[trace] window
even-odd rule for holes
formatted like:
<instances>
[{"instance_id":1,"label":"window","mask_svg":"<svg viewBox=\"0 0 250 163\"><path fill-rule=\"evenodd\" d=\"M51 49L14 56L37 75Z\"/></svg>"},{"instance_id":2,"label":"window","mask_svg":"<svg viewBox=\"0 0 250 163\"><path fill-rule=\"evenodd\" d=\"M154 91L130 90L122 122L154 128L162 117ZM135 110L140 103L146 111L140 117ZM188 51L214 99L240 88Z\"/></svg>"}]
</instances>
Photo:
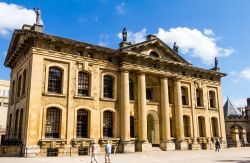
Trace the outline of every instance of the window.
<instances>
[{"instance_id":1,"label":"window","mask_svg":"<svg viewBox=\"0 0 250 163\"><path fill-rule=\"evenodd\" d=\"M185 137L190 137L190 129L189 131L190 125L190 121L188 116L183 116L183 120L184 134Z\"/></svg>"},{"instance_id":2,"label":"window","mask_svg":"<svg viewBox=\"0 0 250 163\"><path fill-rule=\"evenodd\" d=\"M4 102L3 103L3 107L8 107L8 104L10 103Z\"/></svg>"},{"instance_id":3,"label":"window","mask_svg":"<svg viewBox=\"0 0 250 163\"><path fill-rule=\"evenodd\" d=\"M181 87L181 90L182 102L183 105L188 105L188 92L187 94L188 91L186 87Z\"/></svg>"},{"instance_id":4,"label":"window","mask_svg":"<svg viewBox=\"0 0 250 163\"><path fill-rule=\"evenodd\" d=\"M19 120L20 118L19 123L19 130L18 139L21 139L22 137L23 121L23 109L21 109L20 113L20 117Z\"/></svg>"},{"instance_id":5,"label":"window","mask_svg":"<svg viewBox=\"0 0 250 163\"><path fill-rule=\"evenodd\" d=\"M149 55L149 56L158 58L159 56L159 54L157 52L153 51L151 51Z\"/></svg>"},{"instance_id":6,"label":"window","mask_svg":"<svg viewBox=\"0 0 250 163\"><path fill-rule=\"evenodd\" d=\"M132 116L130 116L130 137L133 138L135 137L134 132L134 117Z\"/></svg>"},{"instance_id":7,"label":"window","mask_svg":"<svg viewBox=\"0 0 250 163\"><path fill-rule=\"evenodd\" d=\"M153 88L146 88L146 99L149 100L153 100L154 99L154 95Z\"/></svg>"},{"instance_id":8,"label":"window","mask_svg":"<svg viewBox=\"0 0 250 163\"><path fill-rule=\"evenodd\" d=\"M84 72L79 72L78 75L78 95L85 96L89 96L89 84L90 86L89 81L89 74L88 74Z\"/></svg>"},{"instance_id":9,"label":"window","mask_svg":"<svg viewBox=\"0 0 250 163\"><path fill-rule=\"evenodd\" d=\"M55 46L55 51L60 52L61 51L61 47L57 46Z\"/></svg>"},{"instance_id":10,"label":"window","mask_svg":"<svg viewBox=\"0 0 250 163\"><path fill-rule=\"evenodd\" d=\"M216 108L215 97L215 92L213 91L209 91L209 98L210 108Z\"/></svg>"},{"instance_id":11,"label":"window","mask_svg":"<svg viewBox=\"0 0 250 163\"><path fill-rule=\"evenodd\" d=\"M25 69L23 73L23 77L22 90L22 95L24 95L26 90L26 71Z\"/></svg>"},{"instance_id":12,"label":"window","mask_svg":"<svg viewBox=\"0 0 250 163\"><path fill-rule=\"evenodd\" d=\"M89 52L88 54L88 58L94 58L94 54Z\"/></svg>"},{"instance_id":13,"label":"window","mask_svg":"<svg viewBox=\"0 0 250 163\"><path fill-rule=\"evenodd\" d=\"M168 96L169 104L173 104L172 97L172 90L170 86L168 86Z\"/></svg>"},{"instance_id":14,"label":"window","mask_svg":"<svg viewBox=\"0 0 250 163\"><path fill-rule=\"evenodd\" d=\"M56 108L48 108L47 111L46 115L46 119L45 136L47 138L59 138L60 134L60 110Z\"/></svg>"},{"instance_id":15,"label":"window","mask_svg":"<svg viewBox=\"0 0 250 163\"><path fill-rule=\"evenodd\" d=\"M113 78L111 76L105 75L104 78L104 95L102 95L106 98L113 98Z\"/></svg>"},{"instance_id":16,"label":"window","mask_svg":"<svg viewBox=\"0 0 250 163\"><path fill-rule=\"evenodd\" d=\"M8 131L8 136L12 136L9 134L11 134L12 128L12 113L11 115L10 113L9 120L8 126L9 124L8 128L9 126Z\"/></svg>"},{"instance_id":17,"label":"window","mask_svg":"<svg viewBox=\"0 0 250 163\"><path fill-rule=\"evenodd\" d=\"M61 93L62 81L62 70L56 67L50 67L49 69L49 73L48 88L48 92L59 93Z\"/></svg>"},{"instance_id":18,"label":"window","mask_svg":"<svg viewBox=\"0 0 250 163\"><path fill-rule=\"evenodd\" d=\"M212 129L213 137L218 137L218 125L217 118L213 117L214 118L211 118L212 125Z\"/></svg>"},{"instance_id":19,"label":"window","mask_svg":"<svg viewBox=\"0 0 250 163\"><path fill-rule=\"evenodd\" d=\"M103 136L106 137L112 137L113 135L113 115L111 111L104 111L103 126Z\"/></svg>"},{"instance_id":20,"label":"window","mask_svg":"<svg viewBox=\"0 0 250 163\"><path fill-rule=\"evenodd\" d=\"M19 110L16 111L15 119L15 123L14 136L16 138L18 134L18 126L19 114Z\"/></svg>"},{"instance_id":21,"label":"window","mask_svg":"<svg viewBox=\"0 0 250 163\"><path fill-rule=\"evenodd\" d=\"M133 80L129 79L129 92L130 100L134 100L134 84Z\"/></svg>"},{"instance_id":22,"label":"window","mask_svg":"<svg viewBox=\"0 0 250 163\"><path fill-rule=\"evenodd\" d=\"M75 52L75 55L79 56L83 56L83 52L79 50Z\"/></svg>"},{"instance_id":23,"label":"window","mask_svg":"<svg viewBox=\"0 0 250 163\"><path fill-rule=\"evenodd\" d=\"M198 107L203 106L203 93L201 89L196 89L196 104Z\"/></svg>"},{"instance_id":24,"label":"window","mask_svg":"<svg viewBox=\"0 0 250 163\"><path fill-rule=\"evenodd\" d=\"M112 62L112 57L107 57L107 61L110 62Z\"/></svg>"},{"instance_id":25,"label":"window","mask_svg":"<svg viewBox=\"0 0 250 163\"><path fill-rule=\"evenodd\" d=\"M80 138L87 138L88 136L88 111L81 109L82 110L78 110L77 113L77 137Z\"/></svg>"},{"instance_id":26,"label":"window","mask_svg":"<svg viewBox=\"0 0 250 163\"><path fill-rule=\"evenodd\" d=\"M205 133L205 118L203 117L198 117L199 132L199 134L200 137L205 137L206 136Z\"/></svg>"},{"instance_id":27,"label":"window","mask_svg":"<svg viewBox=\"0 0 250 163\"><path fill-rule=\"evenodd\" d=\"M19 75L18 84L17 97L20 97L21 91L21 85L22 77L20 76Z\"/></svg>"}]
</instances>

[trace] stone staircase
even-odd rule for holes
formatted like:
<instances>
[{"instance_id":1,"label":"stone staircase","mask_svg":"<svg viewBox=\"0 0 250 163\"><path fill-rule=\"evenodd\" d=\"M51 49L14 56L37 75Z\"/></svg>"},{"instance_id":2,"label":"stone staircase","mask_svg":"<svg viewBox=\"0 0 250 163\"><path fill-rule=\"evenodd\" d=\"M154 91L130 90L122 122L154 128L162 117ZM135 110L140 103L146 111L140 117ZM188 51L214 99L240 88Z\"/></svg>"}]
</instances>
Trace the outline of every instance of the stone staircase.
<instances>
[{"instance_id":1,"label":"stone staircase","mask_svg":"<svg viewBox=\"0 0 250 163\"><path fill-rule=\"evenodd\" d=\"M163 151L159 148L161 147L152 147L152 151Z\"/></svg>"}]
</instances>

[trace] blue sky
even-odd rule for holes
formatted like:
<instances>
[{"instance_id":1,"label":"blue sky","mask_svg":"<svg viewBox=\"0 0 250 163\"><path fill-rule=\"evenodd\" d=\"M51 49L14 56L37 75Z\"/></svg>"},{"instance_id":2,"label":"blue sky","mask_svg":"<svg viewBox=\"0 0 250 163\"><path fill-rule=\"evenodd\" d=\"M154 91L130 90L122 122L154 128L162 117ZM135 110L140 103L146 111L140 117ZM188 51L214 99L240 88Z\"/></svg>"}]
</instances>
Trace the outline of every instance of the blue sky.
<instances>
[{"instance_id":1,"label":"blue sky","mask_svg":"<svg viewBox=\"0 0 250 163\"><path fill-rule=\"evenodd\" d=\"M196 66L210 69L213 65L212 59L215 55L219 57L219 65L222 71L229 75L222 80L223 88L223 98L230 97L236 106L246 106L246 98L250 96L250 88L249 84L250 80L250 55L248 50L250 42L250 33L249 29L250 23L250 0L187 0L177 0L173 1L167 0L138 0L136 1L128 0L63 0L57 1L53 0L49 1L35 0L8 0L6 1L0 1L0 79L9 79L10 70L3 66L6 51L7 51L12 34L13 28L21 28L23 23L34 23L34 14L31 10L33 7L40 6L42 13L42 19L44 26L44 32L95 44L103 45L113 48L117 48L120 41L118 34L123 27L127 27L129 34L129 39L133 42L142 41L147 34L155 34L172 47L172 42L175 40L180 47L180 55ZM17 12L12 10L19 10L20 13Z\"/></svg>"}]
</instances>

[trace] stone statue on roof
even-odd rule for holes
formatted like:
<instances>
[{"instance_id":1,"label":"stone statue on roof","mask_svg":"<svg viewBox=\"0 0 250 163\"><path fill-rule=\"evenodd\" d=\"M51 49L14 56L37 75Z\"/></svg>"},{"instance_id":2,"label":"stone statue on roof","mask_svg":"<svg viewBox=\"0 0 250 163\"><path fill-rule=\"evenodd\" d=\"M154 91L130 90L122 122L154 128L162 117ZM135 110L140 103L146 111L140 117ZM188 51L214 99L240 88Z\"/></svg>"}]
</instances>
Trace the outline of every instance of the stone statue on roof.
<instances>
[{"instance_id":1,"label":"stone statue on roof","mask_svg":"<svg viewBox=\"0 0 250 163\"><path fill-rule=\"evenodd\" d=\"M215 68L218 68L218 58L216 56L214 61L215 65Z\"/></svg>"},{"instance_id":2,"label":"stone statue on roof","mask_svg":"<svg viewBox=\"0 0 250 163\"><path fill-rule=\"evenodd\" d=\"M123 35L123 42L127 42L127 32L126 28L123 28L122 37Z\"/></svg>"},{"instance_id":3,"label":"stone statue on roof","mask_svg":"<svg viewBox=\"0 0 250 163\"><path fill-rule=\"evenodd\" d=\"M41 9L40 11L39 7L35 8L33 8L34 11L36 15L36 24L40 25L41 23Z\"/></svg>"},{"instance_id":4,"label":"stone statue on roof","mask_svg":"<svg viewBox=\"0 0 250 163\"><path fill-rule=\"evenodd\" d=\"M174 43L173 48L173 52L174 50L177 54L178 52L179 47L177 45L175 41Z\"/></svg>"}]
</instances>

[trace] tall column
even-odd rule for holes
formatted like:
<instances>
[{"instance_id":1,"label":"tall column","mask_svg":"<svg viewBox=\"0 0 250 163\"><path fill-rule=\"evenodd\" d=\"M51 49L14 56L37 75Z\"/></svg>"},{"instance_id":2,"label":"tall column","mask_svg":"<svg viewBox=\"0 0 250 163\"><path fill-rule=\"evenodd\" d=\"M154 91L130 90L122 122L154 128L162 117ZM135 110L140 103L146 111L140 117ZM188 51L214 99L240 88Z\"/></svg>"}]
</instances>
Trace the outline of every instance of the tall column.
<instances>
[{"instance_id":1,"label":"tall column","mask_svg":"<svg viewBox=\"0 0 250 163\"><path fill-rule=\"evenodd\" d=\"M139 116L138 114L139 126L139 139L142 141L146 141L147 139L147 122L146 105L146 87L145 74L139 74L138 77L138 108Z\"/></svg>"},{"instance_id":2,"label":"tall column","mask_svg":"<svg viewBox=\"0 0 250 163\"><path fill-rule=\"evenodd\" d=\"M180 81L176 80L174 82L174 89L175 107L175 113L176 131L176 135L177 139L176 144L176 149L183 150L187 150L188 148L188 144L185 140L184 131L183 118L182 107L181 90L181 85Z\"/></svg>"},{"instance_id":3,"label":"tall column","mask_svg":"<svg viewBox=\"0 0 250 163\"><path fill-rule=\"evenodd\" d=\"M122 71L121 74L121 92L120 90L121 96L121 116L120 114L121 120L121 132L122 148L124 153L136 152L135 151L134 143L133 145L130 141L130 112L129 93L129 72L127 71Z\"/></svg>"},{"instance_id":4,"label":"tall column","mask_svg":"<svg viewBox=\"0 0 250 163\"><path fill-rule=\"evenodd\" d=\"M217 99L218 103L217 105L219 108L218 107L219 111L219 116L220 132L220 136L222 139L222 148L226 148L227 144L226 139L225 122L224 117L223 107L222 100L222 96L221 85L216 88L218 88L217 91L217 97L218 101Z\"/></svg>"},{"instance_id":5,"label":"tall column","mask_svg":"<svg viewBox=\"0 0 250 163\"><path fill-rule=\"evenodd\" d=\"M168 83L168 79L169 78L165 77L161 79L161 115L162 119L161 123L162 133L162 141L160 145L161 149L164 150L174 150L175 148L175 146L173 142L171 142L170 125L170 115L169 100L168 95L169 97Z\"/></svg>"},{"instance_id":6,"label":"tall column","mask_svg":"<svg viewBox=\"0 0 250 163\"><path fill-rule=\"evenodd\" d=\"M124 141L129 141L130 139L130 114L129 97L129 75L128 71L122 71L121 74L121 140Z\"/></svg>"},{"instance_id":7,"label":"tall column","mask_svg":"<svg viewBox=\"0 0 250 163\"><path fill-rule=\"evenodd\" d=\"M136 147L137 151L150 151L152 146L147 140L147 119L146 102L146 87L145 74L138 74L138 124L139 136L139 140Z\"/></svg>"}]
</instances>

